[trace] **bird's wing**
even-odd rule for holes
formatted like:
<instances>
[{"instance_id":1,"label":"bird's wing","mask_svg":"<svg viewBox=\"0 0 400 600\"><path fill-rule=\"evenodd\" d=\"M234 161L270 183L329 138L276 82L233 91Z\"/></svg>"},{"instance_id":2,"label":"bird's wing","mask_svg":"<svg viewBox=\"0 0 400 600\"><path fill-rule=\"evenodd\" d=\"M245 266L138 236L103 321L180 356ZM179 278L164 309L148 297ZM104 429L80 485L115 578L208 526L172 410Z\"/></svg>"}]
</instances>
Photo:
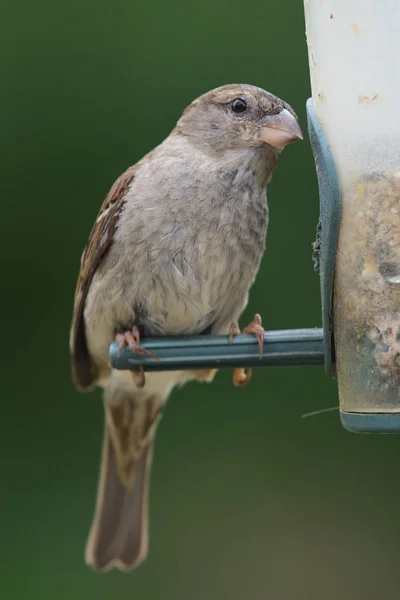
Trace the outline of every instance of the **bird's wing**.
<instances>
[{"instance_id":1,"label":"bird's wing","mask_svg":"<svg viewBox=\"0 0 400 600\"><path fill-rule=\"evenodd\" d=\"M72 368L74 380L79 388L84 389L89 387L96 381L96 369L90 357L86 341L84 317L83 318L85 304L90 285L97 268L107 253L112 243L120 212L125 202L127 192L135 175L135 165L125 171L114 183L101 207L97 218L89 237L88 243L82 255L81 266L76 288L70 339L70 345L72 357Z\"/></svg>"}]
</instances>

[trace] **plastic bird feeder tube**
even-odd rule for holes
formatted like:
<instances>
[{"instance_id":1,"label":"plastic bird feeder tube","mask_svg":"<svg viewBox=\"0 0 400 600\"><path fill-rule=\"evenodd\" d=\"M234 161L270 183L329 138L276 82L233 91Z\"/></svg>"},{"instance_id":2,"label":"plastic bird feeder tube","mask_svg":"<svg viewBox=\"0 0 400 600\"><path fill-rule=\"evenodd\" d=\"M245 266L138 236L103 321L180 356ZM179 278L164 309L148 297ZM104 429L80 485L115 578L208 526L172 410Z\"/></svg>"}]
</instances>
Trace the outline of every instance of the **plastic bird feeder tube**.
<instances>
[{"instance_id":1,"label":"plastic bird feeder tube","mask_svg":"<svg viewBox=\"0 0 400 600\"><path fill-rule=\"evenodd\" d=\"M400 1L386 0L383 4L372 0L304 0L312 93L312 103L331 150L339 180L341 212L333 291L334 342L342 424L350 430L377 432L400 431L400 103L400 78L393 76L400 62Z\"/></svg>"},{"instance_id":2,"label":"plastic bird feeder tube","mask_svg":"<svg viewBox=\"0 0 400 600\"><path fill-rule=\"evenodd\" d=\"M265 334L263 354L260 358L258 343L252 335L236 335L230 345L228 336L214 335L175 337L148 338L142 340L142 345L159 357L158 361L145 355L135 355L126 347L119 355L119 349L116 343L110 345L110 362L113 368L123 370L165 371L174 370L181 370L268 366L289 366L322 365L324 361L323 330L317 329L303 329L270 331Z\"/></svg>"}]
</instances>

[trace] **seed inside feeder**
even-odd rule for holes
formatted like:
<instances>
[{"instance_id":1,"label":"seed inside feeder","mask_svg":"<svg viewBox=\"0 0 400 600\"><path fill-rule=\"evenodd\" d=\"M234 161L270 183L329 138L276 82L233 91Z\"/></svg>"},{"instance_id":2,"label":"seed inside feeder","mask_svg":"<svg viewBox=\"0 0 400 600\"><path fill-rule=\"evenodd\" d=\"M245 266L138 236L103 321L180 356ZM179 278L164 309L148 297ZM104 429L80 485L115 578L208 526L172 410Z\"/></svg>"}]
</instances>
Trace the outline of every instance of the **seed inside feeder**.
<instances>
[{"instance_id":1,"label":"seed inside feeder","mask_svg":"<svg viewBox=\"0 0 400 600\"><path fill-rule=\"evenodd\" d=\"M335 343L338 365L340 394L344 410L356 411L358 406L362 406L363 410L400 410L400 172L368 175L347 188L342 199L342 210L335 283Z\"/></svg>"}]
</instances>

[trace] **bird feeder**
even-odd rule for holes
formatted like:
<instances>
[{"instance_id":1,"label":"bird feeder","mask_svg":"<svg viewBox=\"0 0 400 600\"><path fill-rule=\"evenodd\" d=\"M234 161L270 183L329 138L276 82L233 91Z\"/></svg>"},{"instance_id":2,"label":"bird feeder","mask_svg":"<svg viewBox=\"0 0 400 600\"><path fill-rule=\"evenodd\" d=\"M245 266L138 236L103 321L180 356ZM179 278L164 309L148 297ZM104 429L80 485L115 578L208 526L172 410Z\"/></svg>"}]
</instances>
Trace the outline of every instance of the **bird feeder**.
<instances>
[{"instance_id":1,"label":"bird feeder","mask_svg":"<svg viewBox=\"0 0 400 600\"><path fill-rule=\"evenodd\" d=\"M167 337L142 340L143 345L158 356L159 362L146 355L133 355L126 347L120 354L116 343L110 346L110 362L114 368L150 371L264 366L323 365L329 376L338 378L341 420L346 429L364 432L400 432L400 104L400 83L396 74L400 59L400 1L386 0L381 3L369 0L304 0L312 94L307 103L308 128L318 176L320 203L320 218L314 252L315 263L320 275L322 314L322 328L266 332L262 357L253 335L237 335L230 344L227 336Z\"/></svg>"},{"instance_id":2,"label":"bird feeder","mask_svg":"<svg viewBox=\"0 0 400 600\"><path fill-rule=\"evenodd\" d=\"M321 212L321 244L326 251L327 236L334 236L340 199L340 224L338 233L330 322L332 326L342 423L348 429L358 431L400 431L400 107L399 103L400 83L396 75L400 59L400 2L393 0L378 3L371 0L304 0L312 95L308 105L309 120L320 128L329 148L329 167L319 177L321 201L326 210ZM324 284L321 271L321 289Z\"/></svg>"}]
</instances>

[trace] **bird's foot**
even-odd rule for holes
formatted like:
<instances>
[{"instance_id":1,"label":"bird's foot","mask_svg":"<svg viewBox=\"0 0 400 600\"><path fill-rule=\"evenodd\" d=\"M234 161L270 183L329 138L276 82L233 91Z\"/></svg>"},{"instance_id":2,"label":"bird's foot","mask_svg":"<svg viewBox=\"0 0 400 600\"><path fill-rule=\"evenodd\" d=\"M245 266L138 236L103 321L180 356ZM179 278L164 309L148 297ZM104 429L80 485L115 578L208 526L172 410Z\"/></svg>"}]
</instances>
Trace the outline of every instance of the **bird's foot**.
<instances>
[{"instance_id":1,"label":"bird's foot","mask_svg":"<svg viewBox=\"0 0 400 600\"><path fill-rule=\"evenodd\" d=\"M235 368L233 374L233 383L234 385L239 387L243 387L248 384L251 378L252 374L252 370L251 368L246 371L244 368Z\"/></svg>"},{"instance_id":2,"label":"bird's foot","mask_svg":"<svg viewBox=\"0 0 400 600\"><path fill-rule=\"evenodd\" d=\"M139 328L135 326L131 330L127 330L123 332L116 334L116 341L119 345L119 349L118 356L126 345L127 345L131 352L135 354L148 356L156 360L160 359L153 353L140 345L140 333Z\"/></svg>"},{"instance_id":3,"label":"bird's foot","mask_svg":"<svg viewBox=\"0 0 400 600\"><path fill-rule=\"evenodd\" d=\"M237 322L232 323L229 330L229 342L232 343L233 337L241 333L248 334L254 334L259 344L259 356L262 357L263 351L265 330L262 326L262 320L260 315L256 314L252 322L241 332ZM251 378L252 374L252 368L247 371L242 368L235 368L233 374L233 382L235 386L243 387L243 386L247 385Z\"/></svg>"},{"instance_id":4,"label":"bird's foot","mask_svg":"<svg viewBox=\"0 0 400 600\"><path fill-rule=\"evenodd\" d=\"M145 384L146 380L145 374L142 367L140 367L140 371L135 371L131 370L131 375L134 383L137 388L143 388Z\"/></svg>"},{"instance_id":5,"label":"bird's foot","mask_svg":"<svg viewBox=\"0 0 400 600\"><path fill-rule=\"evenodd\" d=\"M241 332L241 331L237 322L235 321L236 322L232 322L229 329L229 335L228 333L229 339L229 343L232 344L233 338L235 335L239 335Z\"/></svg>"},{"instance_id":6,"label":"bird's foot","mask_svg":"<svg viewBox=\"0 0 400 600\"><path fill-rule=\"evenodd\" d=\"M255 335L259 345L259 356L261 359L263 354L264 338L265 330L262 326L262 320L260 314L255 314L253 321L249 325L243 329L242 334L253 334Z\"/></svg>"},{"instance_id":7,"label":"bird's foot","mask_svg":"<svg viewBox=\"0 0 400 600\"><path fill-rule=\"evenodd\" d=\"M115 339L119 346L118 356L120 354L124 347L128 346L131 352L135 354L148 356L156 360L160 360L155 354L141 346L140 341L140 330L135 325L132 329L117 333ZM137 388L142 388L145 384L145 374L142 368L138 371L131 371L132 377Z\"/></svg>"}]
</instances>

